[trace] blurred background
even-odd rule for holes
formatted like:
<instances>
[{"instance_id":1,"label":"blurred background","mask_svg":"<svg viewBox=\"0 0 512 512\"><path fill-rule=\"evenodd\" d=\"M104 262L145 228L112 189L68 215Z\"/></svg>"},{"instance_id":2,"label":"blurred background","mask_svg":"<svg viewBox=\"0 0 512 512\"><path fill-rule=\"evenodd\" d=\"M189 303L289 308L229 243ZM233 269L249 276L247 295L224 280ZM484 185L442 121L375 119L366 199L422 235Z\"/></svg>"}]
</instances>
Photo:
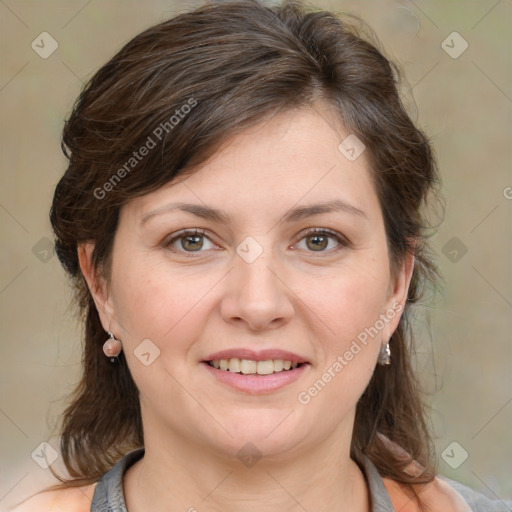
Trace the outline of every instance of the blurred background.
<instances>
[{"instance_id":1,"label":"blurred background","mask_svg":"<svg viewBox=\"0 0 512 512\"><path fill-rule=\"evenodd\" d=\"M315 2L316 6L359 15L376 31L388 56L400 64L410 85L402 91L411 115L432 139L438 158L446 204L444 220L431 239L444 281L432 299L417 308L418 364L432 408L432 420L441 473L495 498L512 499L512 257L512 149L511 33L512 5L510 0L447 1L421 0L324 0ZM60 131L82 86L120 47L146 27L200 4L187 1L67 0L40 1L0 0L0 40L2 55L0 71L0 160L1 172L0 213L2 247L0 273L1 341L0 452L1 456L0 509L50 482L51 474L38 456L44 450L59 470L58 441L51 433L80 372L81 332L71 302L71 291L52 247L48 213L55 185L66 167L60 148Z\"/></svg>"}]
</instances>

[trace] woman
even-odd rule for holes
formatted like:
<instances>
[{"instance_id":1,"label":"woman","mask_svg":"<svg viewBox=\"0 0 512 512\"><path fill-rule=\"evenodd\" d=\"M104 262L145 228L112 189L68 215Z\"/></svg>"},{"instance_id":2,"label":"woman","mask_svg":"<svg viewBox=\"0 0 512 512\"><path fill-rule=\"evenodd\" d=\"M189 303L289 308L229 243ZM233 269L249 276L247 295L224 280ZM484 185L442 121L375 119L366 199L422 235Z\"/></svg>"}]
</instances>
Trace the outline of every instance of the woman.
<instances>
[{"instance_id":1,"label":"woman","mask_svg":"<svg viewBox=\"0 0 512 512\"><path fill-rule=\"evenodd\" d=\"M85 321L84 375L64 416L61 449L70 476L60 488L41 493L21 505L19 510L163 511L422 510L474 510L506 510L482 496L436 476L424 409L411 367L409 311L435 273L426 242L423 208L439 181L429 140L412 123L400 102L396 68L352 27L327 11L312 12L291 1L274 8L249 0L209 4L156 26L137 36L95 75L81 95L64 130L63 147L70 164L56 190L51 215L59 258L74 281Z\"/></svg>"}]
</instances>

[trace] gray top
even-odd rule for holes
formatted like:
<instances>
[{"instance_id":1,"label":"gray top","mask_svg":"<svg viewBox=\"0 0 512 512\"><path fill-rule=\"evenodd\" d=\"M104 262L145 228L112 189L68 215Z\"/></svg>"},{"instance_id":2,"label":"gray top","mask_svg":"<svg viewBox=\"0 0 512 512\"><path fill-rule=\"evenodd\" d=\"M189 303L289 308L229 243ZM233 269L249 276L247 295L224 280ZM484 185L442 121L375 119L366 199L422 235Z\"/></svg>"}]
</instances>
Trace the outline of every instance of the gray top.
<instances>
[{"instance_id":1,"label":"gray top","mask_svg":"<svg viewBox=\"0 0 512 512\"><path fill-rule=\"evenodd\" d=\"M127 454L109 471L100 479L96 487L91 505L90 512L128 512L124 501L123 482L123 476L127 469L144 456L144 447ZM369 458L364 457L362 469L369 487L371 502L371 512L395 512L392 503L382 480L376 468ZM444 479L464 498L474 512L512 512L512 502L506 502L499 500L491 500L485 496L459 483Z\"/></svg>"}]
</instances>

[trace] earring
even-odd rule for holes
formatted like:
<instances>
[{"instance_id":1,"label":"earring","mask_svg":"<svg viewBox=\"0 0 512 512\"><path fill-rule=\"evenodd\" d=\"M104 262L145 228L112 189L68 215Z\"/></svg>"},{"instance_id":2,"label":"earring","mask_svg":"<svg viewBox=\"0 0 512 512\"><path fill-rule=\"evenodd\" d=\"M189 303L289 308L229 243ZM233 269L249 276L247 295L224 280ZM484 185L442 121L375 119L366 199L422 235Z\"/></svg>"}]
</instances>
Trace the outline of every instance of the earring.
<instances>
[{"instance_id":1,"label":"earring","mask_svg":"<svg viewBox=\"0 0 512 512\"><path fill-rule=\"evenodd\" d=\"M390 350L389 339L385 346L381 345L377 361L379 365L387 366L391 364L391 352Z\"/></svg>"},{"instance_id":2,"label":"earring","mask_svg":"<svg viewBox=\"0 0 512 512\"><path fill-rule=\"evenodd\" d=\"M118 357L122 350L122 345L120 340L116 339L114 335L109 331L108 333L109 339L106 340L103 346L103 351L106 356L110 358L110 362L114 364L114 363L118 362Z\"/></svg>"}]
</instances>

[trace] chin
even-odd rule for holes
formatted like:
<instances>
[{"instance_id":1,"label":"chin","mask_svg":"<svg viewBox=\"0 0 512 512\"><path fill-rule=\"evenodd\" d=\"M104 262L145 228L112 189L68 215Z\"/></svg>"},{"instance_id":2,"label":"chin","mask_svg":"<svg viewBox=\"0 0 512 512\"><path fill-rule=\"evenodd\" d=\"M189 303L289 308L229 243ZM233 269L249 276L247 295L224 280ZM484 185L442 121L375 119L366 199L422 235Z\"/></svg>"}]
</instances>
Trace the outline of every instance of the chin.
<instances>
[{"instance_id":1,"label":"chin","mask_svg":"<svg viewBox=\"0 0 512 512\"><path fill-rule=\"evenodd\" d=\"M278 459L296 450L305 444L306 439L310 439L304 418L299 418L300 409L284 408L278 409L266 409L256 408L248 410L240 410L228 416L223 416L223 426L229 434L223 430L221 438L214 439L210 437L209 442L215 445L217 449L230 458L234 456L238 458L245 456L274 457Z\"/></svg>"}]
</instances>

